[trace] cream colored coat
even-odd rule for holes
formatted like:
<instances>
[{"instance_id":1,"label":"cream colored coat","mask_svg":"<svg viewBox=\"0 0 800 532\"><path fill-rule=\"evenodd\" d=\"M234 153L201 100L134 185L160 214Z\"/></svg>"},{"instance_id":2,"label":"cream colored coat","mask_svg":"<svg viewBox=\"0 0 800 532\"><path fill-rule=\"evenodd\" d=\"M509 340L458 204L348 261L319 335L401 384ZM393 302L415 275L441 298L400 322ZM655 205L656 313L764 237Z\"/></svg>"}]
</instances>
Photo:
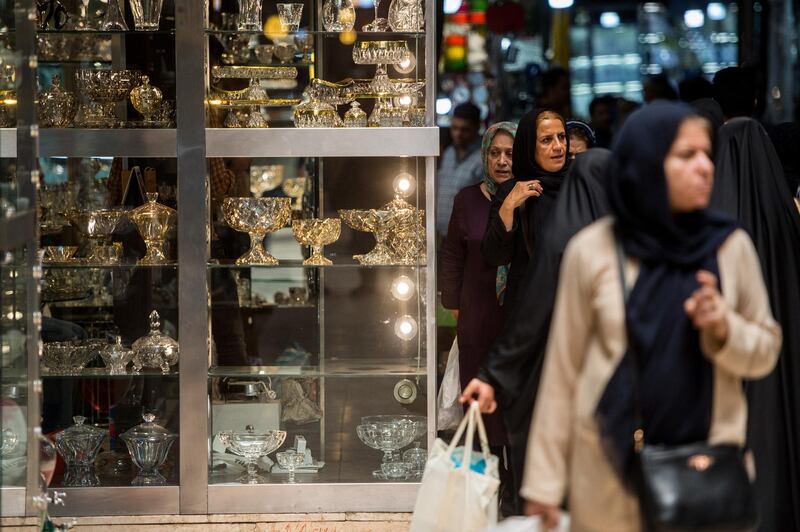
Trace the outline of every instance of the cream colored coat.
<instances>
[{"instance_id":1,"label":"cream colored coat","mask_svg":"<svg viewBox=\"0 0 800 532\"><path fill-rule=\"evenodd\" d=\"M521 495L526 499L559 506L567 497L573 531L639 531L638 505L634 496L625 490L603 451L594 415L599 399L624 353L626 342L623 296L611 218L603 218L578 233L569 243L565 251L543 373L532 424ZM745 444L747 405L740 380L761 378L774 369L781 343L781 330L772 317L757 255L750 239L743 230L735 230L718 250L718 263L723 294L728 307L729 335L725 346L713 345L709 338L701 337L702 350L714 366L713 410L709 442ZM626 282L632 287L638 274L638 263L628 257L626 261Z\"/></svg>"}]
</instances>

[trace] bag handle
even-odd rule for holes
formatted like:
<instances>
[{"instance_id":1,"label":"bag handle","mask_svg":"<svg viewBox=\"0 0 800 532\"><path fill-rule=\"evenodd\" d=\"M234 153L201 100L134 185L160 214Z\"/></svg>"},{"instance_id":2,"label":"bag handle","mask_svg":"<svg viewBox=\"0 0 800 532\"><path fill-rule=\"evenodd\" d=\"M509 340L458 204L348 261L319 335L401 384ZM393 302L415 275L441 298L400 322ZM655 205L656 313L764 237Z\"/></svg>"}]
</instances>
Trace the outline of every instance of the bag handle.
<instances>
[{"instance_id":1,"label":"bag handle","mask_svg":"<svg viewBox=\"0 0 800 532\"><path fill-rule=\"evenodd\" d=\"M622 359L628 357L631 362L631 377L634 407L634 425L635 427L633 435L634 445L634 451L639 454L643 450L645 434L643 426L643 419L639 395L638 368L638 363L635 353L628 345ZM623 246L618 234L615 239L619 269L620 281L623 293L623 313L629 297L631 288L627 285L625 277L625 256Z\"/></svg>"},{"instance_id":2,"label":"bag handle","mask_svg":"<svg viewBox=\"0 0 800 532\"><path fill-rule=\"evenodd\" d=\"M487 435L478 404L474 401L470 406L468 413L462 420L446 451L447 457L451 456L462 436L466 432L464 452L461 469L468 468L471 462L476 425L482 454L488 465L491 458L491 454Z\"/></svg>"}]
</instances>

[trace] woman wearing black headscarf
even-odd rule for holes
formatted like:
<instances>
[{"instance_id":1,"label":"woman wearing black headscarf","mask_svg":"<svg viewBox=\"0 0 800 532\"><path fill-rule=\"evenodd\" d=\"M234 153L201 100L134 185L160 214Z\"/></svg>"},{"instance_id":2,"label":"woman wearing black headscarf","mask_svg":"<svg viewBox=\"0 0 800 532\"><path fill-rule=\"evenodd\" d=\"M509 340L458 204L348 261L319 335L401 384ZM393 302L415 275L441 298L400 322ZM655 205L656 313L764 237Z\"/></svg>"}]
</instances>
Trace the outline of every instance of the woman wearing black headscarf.
<instances>
[{"instance_id":1,"label":"woman wearing black headscarf","mask_svg":"<svg viewBox=\"0 0 800 532\"><path fill-rule=\"evenodd\" d=\"M770 133L770 138L773 143L784 170L784 177L789 188L789 192L793 199L799 211L800 209L800 148L800 125L796 122L786 122L774 127Z\"/></svg>"},{"instance_id":2,"label":"woman wearing black headscarf","mask_svg":"<svg viewBox=\"0 0 800 532\"><path fill-rule=\"evenodd\" d=\"M593 221L608 213L608 207L604 184L604 176L611 152L602 148L593 148L576 156L565 179L549 220L543 232L542 245L532 258L520 289L518 302L498 339L491 348L476 378L465 387L461 402L475 398L486 413L495 411L495 390L503 412L510 443L511 470L517 473L514 478L517 514L523 511L518 495L531 418L558 280L558 273L561 257L568 241L575 233Z\"/></svg>"},{"instance_id":3,"label":"woman wearing black headscarf","mask_svg":"<svg viewBox=\"0 0 800 532\"><path fill-rule=\"evenodd\" d=\"M755 251L745 231L737 230L734 221L707 210L713 179L709 125L684 105L654 102L629 117L615 144L607 183L612 217L602 218L574 236L565 251L542 377L535 408L521 494L528 502L526 513L543 516L546 527L558 522L560 505L568 496L572 531L640 531L639 504L629 482L635 420L631 378L631 355L637 358L638 397L646 443L674 445L704 441L744 446L747 412L741 379L762 377L773 368L780 345L780 329L772 318ZM626 283L631 289L626 301L620 281L619 245L623 251Z\"/></svg>"},{"instance_id":4,"label":"woman wearing black headscarf","mask_svg":"<svg viewBox=\"0 0 800 532\"><path fill-rule=\"evenodd\" d=\"M721 128L718 145L716 181L712 197L713 206L735 217L752 239L761 261L773 313L784 330L783 348L777 368L766 379L747 385L750 414L747 444L752 448L758 473L756 483L761 506L760 530L781 532L789 530L800 530L800 326L800 217L792 201L777 154L762 126L750 118L735 118ZM791 148L796 152L800 147L795 145Z\"/></svg>"},{"instance_id":5,"label":"woman wearing black headscarf","mask_svg":"<svg viewBox=\"0 0 800 532\"><path fill-rule=\"evenodd\" d=\"M520 120L513 148L514 179L500 185L493 199L486 230L481 246L483 257L489 264L499 267L498 277L508 276L503 291L500 295L506 316L516 301L516 292L525 273L529 258L535 254L545 223L548 219L567 170L569 145L564 118L551 110L539 110L527 113Z\"/></svg>"}]
</instances>

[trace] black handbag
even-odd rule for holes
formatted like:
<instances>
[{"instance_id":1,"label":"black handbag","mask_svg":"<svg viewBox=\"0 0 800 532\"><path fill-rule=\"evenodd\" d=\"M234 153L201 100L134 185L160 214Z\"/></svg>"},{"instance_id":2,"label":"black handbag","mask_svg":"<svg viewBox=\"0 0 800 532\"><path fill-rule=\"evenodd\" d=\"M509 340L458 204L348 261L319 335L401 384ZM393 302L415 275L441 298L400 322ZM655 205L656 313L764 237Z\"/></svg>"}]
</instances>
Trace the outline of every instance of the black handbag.
<instances>
[{"instance_id":1,"label":"black handbag","mask_svg":"<svg viewBox=\"0 0 800 532\"><path fill-rule=\"evenodd\" d=\"M721 531L740 532L754 529L758 521L754 490L745 466L743 450L736 445L712 445L702 442L671 446L647 444L642 418L638 387L638 364L635 353L629 350L631 360L633 391L635 406L635 431L633 435L635 456L634 477L644 530L657 532ZM626 302L629 293L624 274L624 253L618 240L617 245L621 281Z\"/></svg>"}]
</instances>

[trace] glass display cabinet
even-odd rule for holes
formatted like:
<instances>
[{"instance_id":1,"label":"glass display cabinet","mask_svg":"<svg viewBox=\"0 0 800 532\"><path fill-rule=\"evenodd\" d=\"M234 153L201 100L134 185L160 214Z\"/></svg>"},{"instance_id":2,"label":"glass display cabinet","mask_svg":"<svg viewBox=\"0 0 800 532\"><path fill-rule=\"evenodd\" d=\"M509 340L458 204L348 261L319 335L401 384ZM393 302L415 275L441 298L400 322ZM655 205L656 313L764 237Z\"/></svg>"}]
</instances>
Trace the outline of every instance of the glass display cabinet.
<instances>
[{"instance_id":1,"label":"glass display cabinet","mask_svg":"<svg viewBox=\"0 0 800 532\"><path fill-rule=\"evenodd\" d=\"M275 4L261 1L53 0L39 3L33 38L38 56L38 158L31 159L41 177L36 195L38 212L28 220L39 251L30 260L41 267L41 300L27 303L42 312L41 326L20 333L43 341L20 378L29 384L41 372L41 431L59 451L50 487L66 493L64 506L49 508L54 515L383 511L411 511L427 450L435 435L435 350L433 233L434 173L440 138L433 122L435 4L416 0L399 0L357 8L347 0L309 0L302 4ZM28 417L37 398L27 397ZM0 138L19 135L5 128Z\"/></svg>"}]
</instances>

